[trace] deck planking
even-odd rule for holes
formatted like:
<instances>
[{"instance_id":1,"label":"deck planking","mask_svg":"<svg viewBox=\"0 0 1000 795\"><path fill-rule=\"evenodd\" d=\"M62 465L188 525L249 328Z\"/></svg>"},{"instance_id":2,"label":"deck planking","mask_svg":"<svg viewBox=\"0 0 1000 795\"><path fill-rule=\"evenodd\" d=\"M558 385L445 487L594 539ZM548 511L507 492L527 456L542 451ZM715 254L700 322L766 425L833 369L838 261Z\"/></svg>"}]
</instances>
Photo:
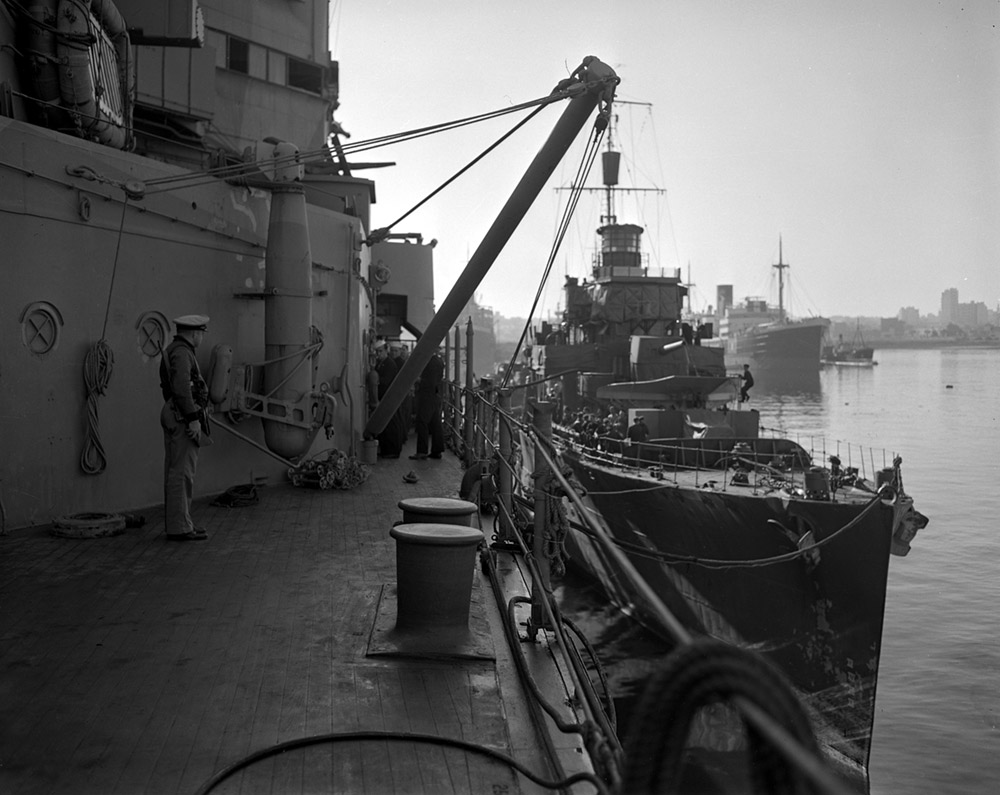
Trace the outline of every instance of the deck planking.
<instances>
[{"instance_id":1,"label":"deck planking","mask_svg":"<svg viewBox=\"0 0 1000 795\"><path fill-rule=\"evenodd\" d=\"M194 518L212 534L208 543L167 544L159 509L146 510L147 525L110 538L79 540L53 537L43 528L16 531L0 540L0 702L5 706L0 731L0 791L13 794L192 793L219 770L250 753L289 740L328 733L403 732L464 740L514 757L544 778L556 778L555 763L545 756L508 651L488 583L482 581L497 659L441 660L366 654L381 593L395 578L395 547L388 530L400 517L397 501L406 496L454 496L462 471L450 453L442 461L379 461L367 483L351 491L317 491L276 484L262 488L257 506L228 509L198 501ZM405 740L371 739L321 743L265 760L221 783L214 793L311 792L412 793L425 792L537 792L538 788L500 763L452 747ZM579 757L579 737L572 735L556 744ZM508 565L503 578L524 590L524 581ZM412 469L421 477L416 485L402 483L402 475ZM544 640L529 656L551 658ZM561 679L551 660L538 661L553 671L547 678ZM553 703L566 702L565 694L554 693Z\"/></svg>"}]
</instances>

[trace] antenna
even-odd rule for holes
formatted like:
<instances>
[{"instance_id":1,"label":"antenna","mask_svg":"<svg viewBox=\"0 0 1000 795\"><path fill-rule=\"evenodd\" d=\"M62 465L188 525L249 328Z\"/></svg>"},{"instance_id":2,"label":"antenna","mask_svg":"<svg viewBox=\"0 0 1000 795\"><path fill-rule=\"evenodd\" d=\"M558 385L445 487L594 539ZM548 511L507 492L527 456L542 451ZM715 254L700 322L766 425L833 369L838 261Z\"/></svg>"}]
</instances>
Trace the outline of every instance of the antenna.
<instances>
[{"instance_id":1,"label":"antenna","mask_svg":"<svg viewBox=\"0 0 1000 795\"><path fill-rule=\"evenodd\" d=\"M691 288L697 285L691 281L691 263L689 259L688 264L687 282L683 286L689 289L686 296L687 302L687 310L690 315L692 313L691 300Z\"/></svg>"},{"instance_id":2,"label":"antenna","mask_svg":"<svg viewBox=\"0 0 1000 795\"><path fill-rule=\"evenodd\" d=\"M785 323L784 300L783 301L784 284L783 271L791 266L787 263L783 263L782 246L782 239L779 233L779 259L778 263L771 265L778 270L779 284L779 322Z\"/></svg>"}]
</instances>

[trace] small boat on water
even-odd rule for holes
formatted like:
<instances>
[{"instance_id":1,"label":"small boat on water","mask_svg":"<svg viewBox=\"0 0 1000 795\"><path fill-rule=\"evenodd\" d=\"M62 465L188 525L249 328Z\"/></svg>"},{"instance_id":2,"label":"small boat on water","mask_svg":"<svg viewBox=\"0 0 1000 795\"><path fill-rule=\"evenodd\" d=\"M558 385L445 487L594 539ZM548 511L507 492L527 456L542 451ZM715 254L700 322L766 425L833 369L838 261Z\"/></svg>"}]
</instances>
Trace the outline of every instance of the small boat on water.
<instances>
[{"instance_id":1,"label":"small boat on water","mask_svg":"<svg viewBox=\"0 0 1000 795\"><path fill-rule=\"evenodd\" d=\"M831 365L841 367L871 367L878 363L874 359L874 348L866 344L861 329L859 320L853 339L849 344L844 342L842 334L836 343L828 343L823 346L822 363L826 365Z\"/></svg>"},{"instance_id":2,"label":"small boat on water","mask_svg":"<svg viewBox=\"0 0 1000 795\"><path fill-rule=\"evenodd\" d=\"M739 378L727 374L723 349L701 344L703 333L680 320L686 289L678 273L655 272L642 264L641 226L618 223L609 206L590 279L567 277L562 322L541 327L531 354L537 378L559 385L548 391L555 405L553 441L576 483L582 508L569 507L568 562L598 580L613 602L668 638L670 633L642 591L631 584L616 561L597 545L590 521L608 535L670 611L691 633L762 653L785 673L810 711L825 751L848 779L864 789L870 745L890 554L905 555L916 532L927 523L903 488L900 456L879 453L880 469L860 473L852 464L860 449L815 441L807 448L793 439L764 435L759 412L738 401ZM709 749L724 750L732 735L706 724L698 743Z\"/></svg>"}]
</instances>

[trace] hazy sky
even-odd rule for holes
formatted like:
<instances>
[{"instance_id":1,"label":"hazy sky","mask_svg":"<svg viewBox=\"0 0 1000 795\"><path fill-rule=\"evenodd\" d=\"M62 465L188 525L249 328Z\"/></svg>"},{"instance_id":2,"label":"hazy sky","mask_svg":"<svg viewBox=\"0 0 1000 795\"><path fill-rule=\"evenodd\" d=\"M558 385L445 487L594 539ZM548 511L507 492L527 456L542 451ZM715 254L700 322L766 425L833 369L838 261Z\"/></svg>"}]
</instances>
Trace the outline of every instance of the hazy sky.
<instances>
[{"instance_id":1,"label":"hazy sky","mask_svg":"<svg viewBox=\"0 0 1000 795\"><path fill-rule=\"evenodd\" d=\"M621 79L618 99L651 104L618 106L624 186L664 188L667 194L634 194L618 203L618 220L640 224L652 267L690 269L694 309L715 303L715 285L733 283L735 296L759 295L777 300L774 272L780 234L790 277L791 310L797 315L894 315L903 305L937 313L943 289L957 287L960 301L982 301L996 310L1000 296L1000 1L945 2L922 0L600 0L505 0L340 0L331 5L331 52L340 63L341 105L337 118L355 141L473 115L544 96L589 54L613 66ZM566 105L548 109L464 178L394 228L435 238L436 301L444 298ZM359 160L395 161L396 168L369 171L378 192L372 223L389 225L498 137L520 117L507 118L356 156ZM567 193L555 189L569 184L584 148L580 137L476 293L504 315L525 315L539 283ZM601 206L600 193L585 195L549 280L543 306L553 311L560 300L563 274L588 276ZM596 169L588 184L600 185Z\"/></svg>"}]
</instances>

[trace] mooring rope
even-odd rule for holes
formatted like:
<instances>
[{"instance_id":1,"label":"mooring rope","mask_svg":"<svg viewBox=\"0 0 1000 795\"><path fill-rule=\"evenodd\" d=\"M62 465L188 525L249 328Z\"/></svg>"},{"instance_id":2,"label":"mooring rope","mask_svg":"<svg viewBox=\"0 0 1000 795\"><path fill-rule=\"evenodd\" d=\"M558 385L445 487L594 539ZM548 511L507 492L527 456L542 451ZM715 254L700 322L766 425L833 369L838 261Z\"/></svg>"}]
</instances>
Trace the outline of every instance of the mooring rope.
<instances>
[{"instance_id":1,"label":"mooring rope","mask_svg":"<svg viewBox=\"0 0 1000 795\"><path fill-rule=\"evenodd\" d=\"M114 362L114 354L106 339L102 339L91 347L86 356L84 366L84 378L87 394L86 400L87 410L87 428L80 463L82 469L85 473L93 475L99 474L105 470L107 465L107 458L100 435L98 408L98 398L104 395L111 378Z\"/></svg>"}]
</instances>

